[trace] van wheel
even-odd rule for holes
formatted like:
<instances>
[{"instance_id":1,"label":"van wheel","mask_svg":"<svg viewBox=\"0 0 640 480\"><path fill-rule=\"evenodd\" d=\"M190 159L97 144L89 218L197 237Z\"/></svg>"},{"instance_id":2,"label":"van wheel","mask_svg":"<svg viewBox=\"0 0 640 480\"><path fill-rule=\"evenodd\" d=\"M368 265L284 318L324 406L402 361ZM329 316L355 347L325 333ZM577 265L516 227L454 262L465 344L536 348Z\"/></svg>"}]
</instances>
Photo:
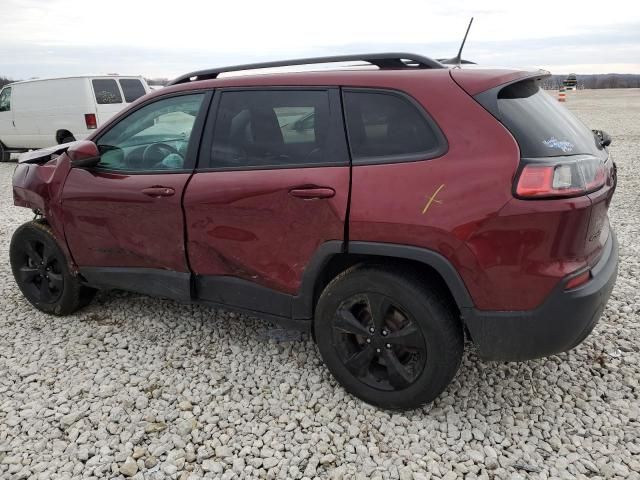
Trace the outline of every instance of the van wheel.
<instances>
[{"instance_id":1,"label":"van wheel","mask_svg":"<svg viewBox=\"0 0 640 480\"><path fill-rule=\"evenodd\" d=\"M330 282L319 298L315 314L314 331L316 342L325 363L338 382L349 392L370 404L389 409L405 409L416 408L435 399L453 379L461 362L463 350L463 330L460 322L437 289L418 277L398 269L379 266L360 266L347 270Z\"/></svg>"},{"instance_id":2,"label":"van wheel","mask_svg":"<svg viewBox=\"0 0 640 480\"><path fill-rule=\"evenodd\" d=\"M74 142L77 140L72 136L74 135L68 135L64 137L63 137L61 142L59 143L62 144L68 143L72 142Z\"/></svg>"},{"instance_id":3,"label":"van wheel","mask_svg":"<svg viewBox=\"0 0 640 480\"><path fill-rule=\"evenodd\" d=\"M70 273L65 256L60 248L49 226L41 222L33 221L24 224L17 229L13 235L10 246L10 263L15 280L26 299L34 306L43 312L62 316L70 314L89 303L96 291L82 285L77 277Z\"/></svg>"},{"instance_id":4,"label":"van wheel","mask_svg":"<svg viewBox=\"0 0 640 480\"><path fill-rule=\"evenodd\" d=\"M11 157L11 154L1 142L0 143L0 162L6 162L10 161Z\"/></svg>"}]
</instances>

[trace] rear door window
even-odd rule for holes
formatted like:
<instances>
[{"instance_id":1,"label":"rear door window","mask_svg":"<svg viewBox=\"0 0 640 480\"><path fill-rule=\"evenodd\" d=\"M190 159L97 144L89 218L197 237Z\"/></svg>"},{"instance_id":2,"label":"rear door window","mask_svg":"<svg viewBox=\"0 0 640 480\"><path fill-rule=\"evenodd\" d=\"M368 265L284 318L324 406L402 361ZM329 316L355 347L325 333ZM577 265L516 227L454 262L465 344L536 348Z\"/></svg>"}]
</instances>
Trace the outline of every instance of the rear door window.
<instances>
[{"instance_id":1,"label":"rear door window","mask_svg":"<svg viewBox=\"0 0 640 480\"><path fill-rule=\"evenodd\" d=\"M541 88L537 80L526 80L504 87L499 91L497 102L499 119L511 132L519 144L522 158L530 158L586 154L599 155L600 148L592 132L567 109L561 105Z\"/></svg>"},{"instance_id":2,"label":"rear door window","mask_svg":"<svg viewBox=\"0 0 640 480\"><path fill-rule=\"evenodd\" d=\"M358 91L345 90L344 95L344 105L350 146L354 163L406 161L429 158L442 154L446 149L444 138L435 125L417 105L403 95L392 92L358 90Z\"/></svg>"},{"instance_id":3,"label":"rear door window","mask_svg":"<svg viewBox=\"0 0 640 480\"><path fill-rule=\"evenodd\" d=\"M141 81L137 79L120 79L119 82L123 92L126 103L130 103L147 94Z\"/></svg>"},{"instance_id":4,"label":"rear door window","mask_svg":"<svg viewBox=\"0 0 640 480\"><path fill-rule=\"evenodd\" d=\"M97 104L117 104L122 103L122 96L115 79L94 79L92 82L95 96Z\"/></svg>"},{"instance_id":5,"label":"rear door window","mask_svg":"<svg viewBox=\"0 0 640 480\"><path fill-rule=\"evenodd\" d=\"M269 168L287 166L306 166L336 161L335 149L329 139L331 129L330 124L329 92L325 90L294 90L268 90L222 91L215 122L211 151L211 168L231 168L262 167Z\"/></svg>"}]
</instances>

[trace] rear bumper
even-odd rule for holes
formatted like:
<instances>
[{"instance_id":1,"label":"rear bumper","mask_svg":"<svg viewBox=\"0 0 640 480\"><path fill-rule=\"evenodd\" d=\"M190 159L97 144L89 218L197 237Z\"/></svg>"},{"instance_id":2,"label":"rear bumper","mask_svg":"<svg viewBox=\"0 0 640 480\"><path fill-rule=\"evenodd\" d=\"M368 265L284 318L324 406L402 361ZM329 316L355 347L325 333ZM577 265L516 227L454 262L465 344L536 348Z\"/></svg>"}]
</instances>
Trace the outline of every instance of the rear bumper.
<instances>
[{"instance_id":1,"label":"rear bumper","mask_svg":"<svg viewBox=\"0 0 640 480\"><path fill-rule=\"evenodd\" d=\"M612 229L601 258L591 270L592 278L587 283L572 290L565 290L567 277L554 289L541 306L531 311L482 311L472 308L463 310L464 319L473 341L478 346L481 357L492 360L519 361L542 357L570 350L583 341L592 331L604 310L616 280L618 264L618 246L615 234Z\"/></svg>"}]
</instances>

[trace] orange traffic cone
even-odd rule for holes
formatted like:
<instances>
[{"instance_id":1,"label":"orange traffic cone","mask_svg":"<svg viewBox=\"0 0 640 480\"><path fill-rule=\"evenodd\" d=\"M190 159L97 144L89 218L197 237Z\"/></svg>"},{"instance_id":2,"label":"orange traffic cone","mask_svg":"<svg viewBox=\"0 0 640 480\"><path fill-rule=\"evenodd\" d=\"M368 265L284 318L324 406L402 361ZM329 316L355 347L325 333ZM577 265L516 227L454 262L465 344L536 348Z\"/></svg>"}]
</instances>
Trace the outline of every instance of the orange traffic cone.
<instances>
[{"instance_id":1,"label":"orange traffic cone","mask_svg":"<svg viewBox=\"0 0 640 480\"><path fill-rule=\"evenodd\" d=\"M558 101L561 102L565 102L566 100L565 86L560 86L559 88L558 97Z\"/></svg>"}]
</instances>

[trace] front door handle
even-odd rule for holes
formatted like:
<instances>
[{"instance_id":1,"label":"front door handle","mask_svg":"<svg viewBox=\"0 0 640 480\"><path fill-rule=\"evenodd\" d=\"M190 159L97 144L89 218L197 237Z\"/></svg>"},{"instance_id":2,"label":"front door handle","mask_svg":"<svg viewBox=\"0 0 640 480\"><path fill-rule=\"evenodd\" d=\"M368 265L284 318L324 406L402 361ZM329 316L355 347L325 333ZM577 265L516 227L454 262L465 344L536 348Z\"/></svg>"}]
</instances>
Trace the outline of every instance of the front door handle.
<instances>
[{"instance_id":1,"label":"front door handle","mask_svg":"<svg viewBox=\"0 0 640 480\"><path fill-rule=\"evenodd\" d=\"M317 199L330 198L335 196L335 191L333 188L325 187L304 187L300 188L295 188L290 190L289 193L292 196L305 199Z\"/></svg>"},{"instance_id":2,"label":"front door handle","mask_svg":"<svg viewBox=\"0 0 640 480\"><path fill-rule=\"evenodd\" d=\"M143 189L142 192L145 195L153 197L167 197L171 196L175 194L175 190L173 188L169 187L157 186L153 186L155 187L151 187Z\"/></svg>"}]
</instances>

